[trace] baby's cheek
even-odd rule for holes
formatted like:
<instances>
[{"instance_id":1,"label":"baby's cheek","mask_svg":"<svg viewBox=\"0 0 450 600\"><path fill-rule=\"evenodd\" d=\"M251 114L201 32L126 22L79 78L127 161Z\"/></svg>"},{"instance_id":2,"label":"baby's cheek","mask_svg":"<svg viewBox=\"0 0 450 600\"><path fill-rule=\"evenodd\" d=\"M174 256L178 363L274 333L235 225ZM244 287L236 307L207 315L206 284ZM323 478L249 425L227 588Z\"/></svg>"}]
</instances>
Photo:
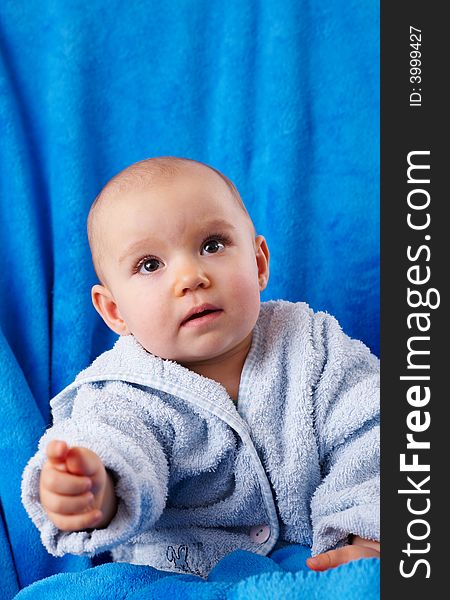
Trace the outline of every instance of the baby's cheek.
<instances>
[{"instance_id":1,"label":"baby's cheek","mask_svg":"<svg viewBox=\"0 0 450 600\"><path fill-rule=\"evenodd\" d=\"M228 285L234 303L239 306L241 311L245 313L248 317L254 316L256 318L258 317L260 305L260 293L257 279L236 274L235 276L230 278Z\"/></svg>"},{"instance_id":2,"label":"baby's cheek","mask_svg":"<svg viewBox=\"0 0 450 600\"><path fill-rule=\"evenodd\" d=\"M166 310L167 302L161 302L156 306L152 303L148 302L140 305L140 308L133 320L133 326L132 333L143 347L149 352L158 356L165 357L169 356L171 352L173 344L173 328L167 325L172 323L170 316Z\"/></svg>"}]
</instances>

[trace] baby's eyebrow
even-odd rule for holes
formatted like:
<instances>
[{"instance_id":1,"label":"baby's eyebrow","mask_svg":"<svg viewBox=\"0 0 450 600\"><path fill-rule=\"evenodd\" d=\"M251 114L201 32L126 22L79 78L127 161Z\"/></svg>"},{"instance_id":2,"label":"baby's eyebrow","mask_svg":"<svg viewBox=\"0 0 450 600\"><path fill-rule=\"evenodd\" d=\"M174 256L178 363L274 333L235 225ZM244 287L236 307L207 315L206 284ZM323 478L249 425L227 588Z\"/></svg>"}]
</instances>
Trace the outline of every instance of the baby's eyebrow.
<instances>
[{"instance_id":1,"label":"baby's eyebrow","mask_svg":"<svg viewBox=\"0 0 450 600\"><path fill-rule=\"evenodd\" d=\"M213 220L203 223L202 225L205 229L208 228L210 229L215 228L234 230L236 229L234 225L223 219L213 219Z\"/></svg>"},{"instance_id":2,"label":"baby's eyebrow","mask_svg":"<svg viewBox=\"0 0 450 600\"><path fill-rule=\"evenodd\" d=\"M229 222L223 219L215 219L202 223L202 227L205 231L204 232L212 233L211 230L214 229L226 229L230 231L235 231L236 227ZM142 239L130 245L120 257L118 261L120 265L123 262L133 254L138 252L142 249L148 247L149 239Z\"/></svg>"},{"instance_id":3,"label":"baby's eyebrow","mask_svg":"<svg viewBox=\"0 0 450 600\"><path fill-rule=\"evenodd\" d=\"M132 255L135 253L139 252L140 250L145 248L148 244L148 240L138 240L140 241L134 243L130 245L120 257L118 261L120 265L122 263Z\"/></svg>"}]
</instances>

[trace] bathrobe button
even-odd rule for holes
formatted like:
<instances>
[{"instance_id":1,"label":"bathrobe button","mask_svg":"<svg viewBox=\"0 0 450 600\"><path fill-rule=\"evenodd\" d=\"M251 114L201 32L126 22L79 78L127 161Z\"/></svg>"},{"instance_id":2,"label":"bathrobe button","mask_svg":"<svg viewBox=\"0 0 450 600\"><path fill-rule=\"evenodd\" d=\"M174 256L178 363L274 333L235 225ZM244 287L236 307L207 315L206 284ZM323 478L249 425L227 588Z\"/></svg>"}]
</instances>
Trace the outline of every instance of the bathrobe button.
<instances>
[{"instance_id":1,"label":"bathrobe button","mask_svg":"<svg viewBox=\"0 0 450 600\"><path fill-rule=\"evenodd\" d=\"M270 533L271 533L269 525L259 525L251 528L250 533L250 537L253 542L260 543L265 543L270 537Z\"/></svg>"}]
</instances>

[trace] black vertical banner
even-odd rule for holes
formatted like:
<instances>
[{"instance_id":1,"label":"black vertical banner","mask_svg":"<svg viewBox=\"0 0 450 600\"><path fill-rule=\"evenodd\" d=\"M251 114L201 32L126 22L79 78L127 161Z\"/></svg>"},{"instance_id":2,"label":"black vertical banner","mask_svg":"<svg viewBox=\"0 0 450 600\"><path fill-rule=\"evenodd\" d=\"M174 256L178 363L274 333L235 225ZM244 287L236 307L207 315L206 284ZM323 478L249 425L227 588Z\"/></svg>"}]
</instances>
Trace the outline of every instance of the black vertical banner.
<instances>
[{"instance_id":1,"label":"black vertical banner","mask_svg":"<svg viewBox=\"0 0 450 600\"><path fill-rule=\"evenodd\" d=\"M394 2L385 0L381 4L381 316L382 413L381 562L381 598L434 599L448 596L450 521L450 422L449 405L450 346L449 307L446 280L450 275L449 189L449 103L446 98L450 68L449 34L445 3L399 0Z\"/></svg>"}]
</instances>

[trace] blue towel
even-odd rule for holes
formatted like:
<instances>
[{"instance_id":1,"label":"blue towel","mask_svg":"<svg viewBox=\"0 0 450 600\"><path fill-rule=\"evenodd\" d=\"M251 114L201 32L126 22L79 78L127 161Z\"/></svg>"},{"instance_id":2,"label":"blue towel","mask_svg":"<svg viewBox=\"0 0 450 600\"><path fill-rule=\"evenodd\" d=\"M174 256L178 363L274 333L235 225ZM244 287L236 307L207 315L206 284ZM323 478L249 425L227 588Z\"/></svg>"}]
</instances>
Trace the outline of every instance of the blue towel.
<instances>
[{"instance_id":1,"label":"blue towel","mask_svg":"<svg viewBox=\"0 0 450 600\"><path fill-rule=\"evenodd\" d=\"M379 5L371 0L328 0L312 4L306 0L264 1L176 0L164 4L153 0L32 1L2 0L0 13L0 246L3 255L0 273L0 554L1 566L0 597L7 599L18 589L55 573L82 570L92 564L84 558L50 558L20 503L20 476L49 420L49 400L116 339L91 308L89 289L95 279L85 235L85 221L90 204L102 185L121 168L145 157L170 154L189 157L209 163L229 176L239 189L259 232L266 235L271 252L271 280L262 298L308 302L316 310L326 310L336 316L349 336L361 339L378 354L378 217Z\"/></svg>"},{"instance_id":2,"label":"blue towel","mask_svg":"<svg viewBox=\"0 0 450 600\"><path fill-rule=\"evenodd\" d=\"M354 561L323 573L312 573L305 565L305 559L311 554L305 546L293 545L275 551L270 558L239 550L233 552L219 562L206 581L193 575L172 575L149 567L120 563L102 565L80 573L60 574L38 582L26 588L16 596L14 600L105 600L128 600L180 598L184 600L242 600L250 598L254 600L280 599L293 600L378 600L380 593L380 560L375 558Z\"/></svg>"}]
</instances>

